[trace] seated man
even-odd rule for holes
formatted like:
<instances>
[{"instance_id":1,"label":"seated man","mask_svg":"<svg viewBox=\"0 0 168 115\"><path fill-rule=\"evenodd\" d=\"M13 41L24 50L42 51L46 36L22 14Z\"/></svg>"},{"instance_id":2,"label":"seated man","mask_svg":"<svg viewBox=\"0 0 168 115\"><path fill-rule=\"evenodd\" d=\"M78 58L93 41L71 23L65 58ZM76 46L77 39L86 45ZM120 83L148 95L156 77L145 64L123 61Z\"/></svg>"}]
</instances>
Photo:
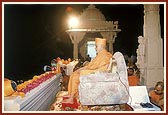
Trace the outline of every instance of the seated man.
<instances>
[{"instance_id":1,"label":"seated man","mask_svg":"<svg viewBox=\"0 0 168 115\"><path fill-rule=\"evenodd\" d=\"M90 63L85 66L79 69L78 69L72 73L69 80L68 89L68 94L69 94L68 96L69 98L65 100L64 99L62 103L71 103L72 105L74 97L77 97L78 95L78 86L80 81L79 80L80 75L90 74L95 72L97 71L102 72L106 71L110 62L110 58L112 58L112 54L108 52L105 48L106 48L106 39L98 38L95 39L96 46L95 50L96 50L97 55Z\"/></svg>"},{"instance_id":2,"label":"seated man","mask_svg":"<svg viewBox=\"0 0 168 115\"><path fill-rule=\"evenodd\" d=\"M139 77L135 76L134 73L134 69L133 68L129 68L127 69L128 73L128 78L129 86L138 86L139 81L140 81Z\"/></svg>"},{"instance_id":3,"label":"seated man","mask_svg":"<svg viewBox=\"0 0 168 115\"><path fill-rule=\"evenodd\" d=\"M157 82L154 88L155 89L149 92L150 101L155 104L161 107L162 111L164 108L164 83L162 81L158 81L160 82Z\"/></svg>"}]
</instances>

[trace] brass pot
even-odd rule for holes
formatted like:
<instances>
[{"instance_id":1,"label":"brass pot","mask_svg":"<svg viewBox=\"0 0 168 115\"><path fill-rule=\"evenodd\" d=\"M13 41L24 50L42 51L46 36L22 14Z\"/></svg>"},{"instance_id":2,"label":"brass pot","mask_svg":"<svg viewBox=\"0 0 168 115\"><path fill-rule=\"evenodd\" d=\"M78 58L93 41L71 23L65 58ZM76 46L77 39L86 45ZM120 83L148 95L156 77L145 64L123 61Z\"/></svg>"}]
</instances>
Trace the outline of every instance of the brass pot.
<instances>
[{"instance_id":1,"label":"brass pot","mask_svg":"<svg viewBox=\"0 0 168 115\"><path fill-rule=\"evenodd\" d=\"M17 85L16 82L13 81L5 78L4 81L4 96L8 96L13 94L16 90Z\"/></svg>"}]
</instances>

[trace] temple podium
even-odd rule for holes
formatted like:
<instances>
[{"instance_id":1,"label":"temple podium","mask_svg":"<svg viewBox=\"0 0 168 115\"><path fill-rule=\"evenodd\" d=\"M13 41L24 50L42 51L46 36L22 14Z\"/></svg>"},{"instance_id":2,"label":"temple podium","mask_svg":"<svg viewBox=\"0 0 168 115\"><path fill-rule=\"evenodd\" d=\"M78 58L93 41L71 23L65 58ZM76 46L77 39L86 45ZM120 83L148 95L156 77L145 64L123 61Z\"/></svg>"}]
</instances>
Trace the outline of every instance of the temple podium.
<instances>
[{"instance_id":1,"label":"temple podium","mask_svg":"<svg viewBox=\"0 0 168 115\"><path fill-rule=\"evenodd\" d=\"M25 97L21 98L20 96L12 96L4 97L4 111L48 111L55 98L55 96L57 93L57 92L61 90L60 81L61 74L57 74L51 77L51 78L46 80L46 81L42 83L37 87L31 90L30 92L26 93Z\"/></svg>"}]
</instances>

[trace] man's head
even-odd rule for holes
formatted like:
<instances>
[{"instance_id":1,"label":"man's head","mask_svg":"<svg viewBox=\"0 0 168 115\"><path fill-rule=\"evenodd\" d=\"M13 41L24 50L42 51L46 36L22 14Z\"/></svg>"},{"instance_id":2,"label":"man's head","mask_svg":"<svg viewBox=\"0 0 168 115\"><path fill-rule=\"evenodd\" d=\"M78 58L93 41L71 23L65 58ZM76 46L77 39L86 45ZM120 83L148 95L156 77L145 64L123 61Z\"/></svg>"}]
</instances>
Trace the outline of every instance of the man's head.
<instances>
[{"instance_id":1,"label":"man's head","mask_svg":"<svg viewBox=\"0 0 168 115\"><path fill-rule=\"evenodd\" d=\"M127 71L128 72L128 76L132 76L134 73L134 69L132 68L128 68Z\"/></svg>"},{"instance_id":2,"label":"man's head","mask_svg":"<svg viewBox=\"0 0 168 115\"><path fill-rule=\"evenodd\" d=\"M164 83L161 81L157 82L157 84L155 86L154 90L157 95L163 94L164 90Z\"/></svg>"},{"instance_id":3,"label":"man's head","mask_svg":"<svg viewBox=\"0 0 168 115\"><path fill-rule=\"evenodd\" d=\"M95 50L96 48L96 53L98 53L102 50L106 48L106 39L104 38L96 38L95 40L96 46Z\"/></svg>"}]
</instances>

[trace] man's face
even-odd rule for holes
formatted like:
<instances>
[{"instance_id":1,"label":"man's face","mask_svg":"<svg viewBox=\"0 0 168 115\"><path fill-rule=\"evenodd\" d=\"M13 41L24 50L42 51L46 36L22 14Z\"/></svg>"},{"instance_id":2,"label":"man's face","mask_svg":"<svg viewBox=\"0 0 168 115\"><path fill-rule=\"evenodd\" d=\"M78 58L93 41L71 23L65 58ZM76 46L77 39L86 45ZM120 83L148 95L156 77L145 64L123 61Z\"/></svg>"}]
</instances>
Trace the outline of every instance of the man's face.
<instances>
[{"instance_id":1,"label":"man's face","mask_svg":"<svg viewBox=\"0 0 168 115\"><path fill-rule=\"evenodd\" d=\"M134 73L135 72L131 69L128 69L128 76L132 76Z\"/></svg>"},{"instance_id":2,"label":"man's face","mask_svg":"<svg viewBox=\"0 0 168 115\"><path fill-rule=\"evenodd\" d=\"M156 86L154 90L157 95L159 95L163 94L163 88L162 87L158 85L157 88Z\"/></svg>"},{"instance_id":3,"label":"man's face","mask_svg":"<svg viewBox=\"0 0 168 115\"><path fill-rule=\"evenodd\" d=\"M97 54L98 53L102 50L102 49L101 45L96 45L95 49Z\"/></svg>"}]
</instances>

